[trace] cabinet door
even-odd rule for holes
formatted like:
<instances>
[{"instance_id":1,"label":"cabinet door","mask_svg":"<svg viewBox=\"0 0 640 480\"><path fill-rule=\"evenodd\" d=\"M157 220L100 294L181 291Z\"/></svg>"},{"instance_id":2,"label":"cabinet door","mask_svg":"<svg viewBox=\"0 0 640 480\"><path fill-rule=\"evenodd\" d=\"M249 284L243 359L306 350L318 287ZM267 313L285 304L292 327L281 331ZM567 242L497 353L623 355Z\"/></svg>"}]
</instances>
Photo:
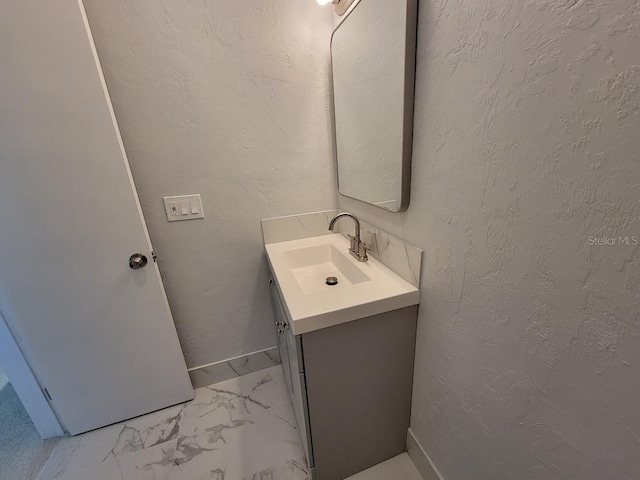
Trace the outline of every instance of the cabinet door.
<instances>
[{"instance_id":1,"label":"cabinet door","mask_svg":"<svg viewBox=\"0 0 640 480\"><path fill-rule=\"evenodd\" d=\"M290 396L291 394L291 380L288 353L285 338L279 325L287 322L287 320L283 310L275 282L271 276L269 280L271 291L273 314L276 331L277 344L281 362Z\"/></svg>"},{"instance_id":2,"label":"cabinet door","mask_svg":"<svg viewBox=\"0 0 640 480\"><path fill-rule=\"evenodd\" d=\"M283 334L286 343L289 360L289 369L292 382L291 391L292 404L301 440L309 468L314 468L314 463L309 423L309 416L306 389L305 376L303 369L301 340L300 336L296 337L289 327Z\"/></svg>"},{"instance_id":3,"label":"cabinet door","mask_svg":"<svg viewBox=\"0 0 640 480\"><path fill-rule=\"evenodd\" d=\"M322 480L337 480L346 478L405 451L407 431L409 427L417 314L417 307L413 306L306 333L302 337L305 376L316 478Z\"/></svg>"},{"instance_id":4,"label":"cabinet door","mask_svg":"<svg viewBox=\"0 0 640 480\"><path fill-rule=\"evenodd\" d=\"M289 325L288 317L285 312L284 304L275 282L270 281L274 312L274 318L276 323L278 344L283 369L296 420L296 424L309 468L313 468L313 455L311 447L305 380L303 371L302 352L299 337L295 337Z\"/></svg>"}]
</instances>

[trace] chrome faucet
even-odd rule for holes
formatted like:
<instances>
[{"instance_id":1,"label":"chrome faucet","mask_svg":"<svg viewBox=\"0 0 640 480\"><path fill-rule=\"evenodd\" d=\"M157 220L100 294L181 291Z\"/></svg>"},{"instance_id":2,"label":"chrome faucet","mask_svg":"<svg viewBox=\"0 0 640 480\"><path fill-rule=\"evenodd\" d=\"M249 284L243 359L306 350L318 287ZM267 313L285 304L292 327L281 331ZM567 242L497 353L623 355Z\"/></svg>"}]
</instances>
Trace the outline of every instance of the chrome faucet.
<instances>
[{"instance_id":1,"label":"chrome faucet","mask_svg":"<svg viewBox=\"0 0 640 480\"><path fill-rule=\"evenodd\" d=\"M354 220L355 224L355 236L347 235L350 240L350 246L349 253L359 261L364 262L368 261L367 251L370 248L360 240L360 223L357 217L349 213L344 212L336 215L331 221L329 225L329 230L333 231L336 223L341 217L348 217Z\"/></svg>"}]
</instances>

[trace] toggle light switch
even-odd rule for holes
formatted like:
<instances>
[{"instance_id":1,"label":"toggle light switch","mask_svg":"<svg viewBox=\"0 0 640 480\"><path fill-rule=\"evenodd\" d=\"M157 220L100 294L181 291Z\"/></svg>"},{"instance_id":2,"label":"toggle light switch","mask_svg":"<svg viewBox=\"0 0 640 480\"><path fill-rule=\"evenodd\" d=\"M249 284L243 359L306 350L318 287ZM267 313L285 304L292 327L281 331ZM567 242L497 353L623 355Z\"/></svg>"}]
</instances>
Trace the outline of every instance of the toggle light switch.
<instances>
[{"instance_id":1,"label":"toggle light switch","mask_svg":"<svg viewBox=\"0 0 640 480\"><path fill-rule=\"evenodd\" d=\"M204 216L200 194L195 194L193 195L176 196L168 197L163 197L164 204L168 221L171 222L204 218Z\"/></svg>"}]
</instances>

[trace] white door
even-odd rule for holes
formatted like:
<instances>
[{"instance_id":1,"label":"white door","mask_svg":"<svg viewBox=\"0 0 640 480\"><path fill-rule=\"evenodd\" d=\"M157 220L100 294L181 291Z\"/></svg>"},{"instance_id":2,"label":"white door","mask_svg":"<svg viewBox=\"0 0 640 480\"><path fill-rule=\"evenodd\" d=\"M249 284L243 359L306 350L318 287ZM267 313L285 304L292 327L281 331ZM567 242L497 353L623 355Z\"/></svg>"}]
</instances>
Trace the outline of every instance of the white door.
<instances>
[{"instance_id":1,"label":"white door","mask_svg":"<svg viewBox=\"0 0 640 480\"><path fill-rule=\"evenodd\" d=\"M5 317L39 381L49 393L60 420L72 435L192 399L193 391L142 215L115 119L84 12L80 0L3 0L0 4L0 300ZM146 267L134 270L128 265L131 254L142 253L148 260Z\"/></svg>"}]
</instances>

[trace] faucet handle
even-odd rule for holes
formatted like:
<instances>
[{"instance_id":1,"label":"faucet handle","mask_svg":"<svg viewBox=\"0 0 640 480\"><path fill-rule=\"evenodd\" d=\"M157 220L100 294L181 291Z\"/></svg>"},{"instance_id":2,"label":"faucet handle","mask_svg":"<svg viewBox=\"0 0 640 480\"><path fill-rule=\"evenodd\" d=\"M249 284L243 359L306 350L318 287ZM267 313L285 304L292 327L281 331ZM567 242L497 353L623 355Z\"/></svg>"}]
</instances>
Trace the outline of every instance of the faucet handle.
<instances>
[{"instance_id":1,"label":"faucet handle","mask_svg":"<svg viewBox=\"0 0 640 480\"><path fill-rule=\"evenodd\" d=\"M367 252L371 250L371 248L363 242L360 242L359 247L357 252L359 261L364 262L368 261L368 257Z\"/></svg>"}]
</instances>

